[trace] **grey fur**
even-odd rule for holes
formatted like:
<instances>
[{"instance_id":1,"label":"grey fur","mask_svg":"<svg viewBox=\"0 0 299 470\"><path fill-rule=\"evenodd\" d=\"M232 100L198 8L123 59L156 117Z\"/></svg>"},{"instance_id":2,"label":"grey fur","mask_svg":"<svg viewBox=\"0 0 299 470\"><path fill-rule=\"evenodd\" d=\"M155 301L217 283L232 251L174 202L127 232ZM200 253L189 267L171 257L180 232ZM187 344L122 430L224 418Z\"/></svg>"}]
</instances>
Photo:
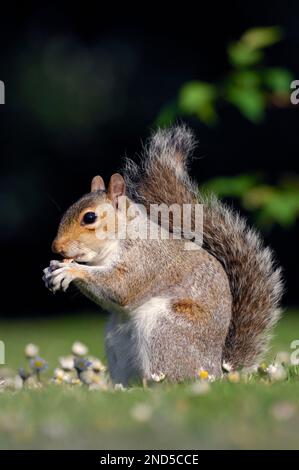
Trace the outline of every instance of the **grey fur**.
<instances>
[{"instance_id":1,"label":"grey fur","mask_svg":"<svg viewBox=\"0 0 299 470\"><path fill-rule=\"evenodd\" d=\"M272 328L280 317L279 305L283 289L281 270L276 268L272 250L264 247L260 237L238 214L221 202L214 196L205 196L198 193L197 186L188 175L188 163L195 144L195 140L190 130L183 126L165 130L159 130L154 135L138 166L127 161L124 169L129 189L133 198L147 204L164 202L170 205L174 203L204 203L204 221L203 232L204 248L220 261L228 275L233 299L232 318L222 358L234 367L247 366L251 365L265 352Z\"/></svg>"},{"instance_id":2,"label":"grey fur","mask_svg":"<svg viewBox=\"0 0 299 470\"><path fill-rule=\"evenodd\" d=\"M282 290L280 269L275 269L272 252L263 246L260 238L237 214L213 197L205 198L198 194L197 187L188 174L188 165L195 142L190 131L183 127L176 127L169 130L160 130L153 137L146 148L139 165L127 161L124 172L131 201L142 202L149 209L151 203L180 204L204 203L204 247L193 251L185 250L185 240L164 239L148 240L129 238L122 240L99 240L93 230L87 230L81 225L82 210L91 207L101 213L101 205L108 202L110 195L100 191L84 196L63 215L54 246L66 256L85 263L52 261L44 271L44 279L47 286L55 291L59 289L66 290L73 281L85 295L112 313L107 326L105 340L109 369L113 381L127 384L135 378L150 379L153 374L165 374L168 380L175 382L196 377L200 369L204 369L216 377L221 377L223 359L234 368L252 365L265 349L269 332L279 317L278 308ZM130 223L136 223L135 217ZM148 216L142 214L146 221Z\"/></svg>"}]
</instances>

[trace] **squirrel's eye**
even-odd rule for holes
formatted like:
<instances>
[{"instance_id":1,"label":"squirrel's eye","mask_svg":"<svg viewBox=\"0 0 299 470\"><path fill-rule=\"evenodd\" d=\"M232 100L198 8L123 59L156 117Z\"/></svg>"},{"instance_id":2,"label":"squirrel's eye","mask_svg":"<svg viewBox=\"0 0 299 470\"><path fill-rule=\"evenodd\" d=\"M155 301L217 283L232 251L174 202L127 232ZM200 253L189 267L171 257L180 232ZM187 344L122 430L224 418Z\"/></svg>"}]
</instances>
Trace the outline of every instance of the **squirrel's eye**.
<instances>
[{"instance_id":1,"label":"squirrel's eye","mask_svg":"<svg viewBox=\"0 0 299 470\"><path fill-rule=\"evenodd\" d=\"M84 224L91 224L95 222L97 218L97 216L95 212L88 212L84 214L83 219Z\"/></svg>"}]
</instances>

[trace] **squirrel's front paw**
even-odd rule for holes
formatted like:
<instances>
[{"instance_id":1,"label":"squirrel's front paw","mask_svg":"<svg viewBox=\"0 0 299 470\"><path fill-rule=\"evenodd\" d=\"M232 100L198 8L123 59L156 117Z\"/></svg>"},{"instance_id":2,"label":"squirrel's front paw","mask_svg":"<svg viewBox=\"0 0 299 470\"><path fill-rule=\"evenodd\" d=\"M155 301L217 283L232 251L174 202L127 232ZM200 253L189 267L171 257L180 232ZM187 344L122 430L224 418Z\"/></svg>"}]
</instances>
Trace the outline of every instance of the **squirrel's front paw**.
<instances>
[{"instance_id":1,"label":"squirrel's front paw","mask_svg":"<svg viewBox=\"0 0 299 470\"><path fill-rule=\"evenodd\" d=\"M82 267L76 263L72 262L66 263L55 260L50 262L50 266L43 270L44 274L43 279L45 283L46 287L54 293L59 290L66 291L72 281L79 278L82 278Z\"/></svg>"}]
</instances>

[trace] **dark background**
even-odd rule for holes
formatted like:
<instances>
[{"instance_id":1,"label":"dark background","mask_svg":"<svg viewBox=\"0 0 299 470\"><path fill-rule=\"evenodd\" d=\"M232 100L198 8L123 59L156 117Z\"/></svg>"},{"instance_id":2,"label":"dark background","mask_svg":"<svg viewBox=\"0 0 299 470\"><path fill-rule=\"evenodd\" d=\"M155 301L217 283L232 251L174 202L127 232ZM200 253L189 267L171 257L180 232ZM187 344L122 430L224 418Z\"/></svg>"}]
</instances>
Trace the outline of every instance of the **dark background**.
<instances>
[{"instance_id":1,"label":"dark background","mask_svg":"<svg viewBox=\"0 0 299 470\"><path fill-rule=\"evenodd\" d=\"M201 2L195 7L183 4L170 6L164 11L156 4L140 4L140 13L114 4L108 13L107 5L91 4L64 6L60 4L45 6L27 4L1 9L0 30L0 79L5 82L6 104L0 106L1 198L1 316L38 316L95 307L86 299L72 293L54 296L45 289L41 280L42 270L53 257L49 249L61 215L68 206L89 189L91 176L99 173L107 180L120 166L123 155L135 156L141 149L141 142L147 138L162 107L175 96L183 82L197 79L214 81L223 77L229 68L225 47L250 27L280 25L286 34L283 41L270 49L267 55L267 63L287 67L299 80L299 2L224 2L220 4ZM261 172L274 182L282 174L295 174L298 170L298 105L282 110L270 109L261 125L251 124L231 107L223 108L221 121L217 127L209 128L195 119L185 120L196 132L199 144L192 170L200 183L214 176L235 175L245 172ZM298 305L298 224L287 230L275 225L264 236L276 251L279 262L283 265L287 282L285 305Z\"/></svg>"}]
</instances>

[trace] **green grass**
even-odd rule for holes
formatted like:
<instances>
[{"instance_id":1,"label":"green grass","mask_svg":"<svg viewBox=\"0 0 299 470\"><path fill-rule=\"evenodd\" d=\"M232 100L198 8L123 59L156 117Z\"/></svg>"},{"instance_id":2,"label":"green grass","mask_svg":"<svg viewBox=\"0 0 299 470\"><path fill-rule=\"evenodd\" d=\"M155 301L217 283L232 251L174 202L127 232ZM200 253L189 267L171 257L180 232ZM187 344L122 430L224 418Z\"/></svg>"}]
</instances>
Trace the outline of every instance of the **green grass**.
<instances>
[{"instance_id":1,"label":"green grass","mask_svg":"<svg viewBox=\"0 0 299 470\"><path fill-rule=\"evenodd\" d=\"M99 449L130 448L199 448L298 448L299 410L299 380L295 380L268 385L263 383L233 384L226 382L213 383L209 392L204 395L193 395L188 384L174 386L158 384L150 390L134 389L128 392L111 392L89 391L82 387L67 389L53 385L40 390L26 390L19 392L0 392L0 449L88 448ZM73 342L79 340L87 344L92 354L103 358L103 321L101 317L83 314L79 317L43 320L0 322L0 338L6 344L6 367L16 368L26 363L23 354L24 345L30 342L39 344L42 356L50 362L49 375L57 363L57 357L68 353ZM270 354L272 358L278 350L290 351L291 340L299 339L299 315L288 314L279 324ZM143 422L136 420L136 408L141 404L146 404L149 415ZM285 407L293 409L290 415L274 412Z\"/></svg>"}]
</instances>

